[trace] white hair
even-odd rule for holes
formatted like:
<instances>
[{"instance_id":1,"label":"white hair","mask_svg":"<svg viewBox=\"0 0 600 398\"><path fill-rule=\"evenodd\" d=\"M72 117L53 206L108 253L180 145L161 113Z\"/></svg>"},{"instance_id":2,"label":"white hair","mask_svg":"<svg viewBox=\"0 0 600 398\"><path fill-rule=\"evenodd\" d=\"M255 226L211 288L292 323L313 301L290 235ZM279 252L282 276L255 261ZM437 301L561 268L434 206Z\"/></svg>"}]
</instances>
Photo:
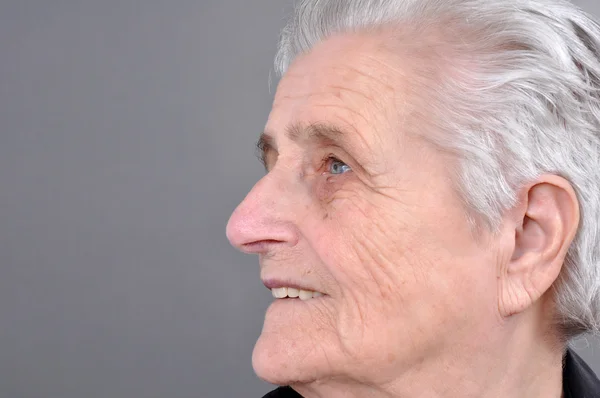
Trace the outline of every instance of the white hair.
<instances>
[{"instance_id":1,"label":"white hair","mask_svg":"<svg viewBox=\"0 0 600 398\"><path fill-rule=\"evenodd\" d=\"M600 332L600 26L586 13L565 0L300 0L291 19L283 30L275 62L276 71L282 76L296 56L307 52L319 42L335 34L367 31L388 26L413 27L413 44L434 29L454 29L454 34L445 33L438 43L454 49L453 57L438 60L438 64L452 65L452 72L442 76L438 82L428 82L428 95L434 95L435 101L428 102L428 117L436 120L441 133L429 139L438 147L457 156L456 187L468 208L475 216L469 220L478 224L481 219L491 231L497 231L505 211L515 205L518 188L547 172L563 176L572 184L580 204L581 221L555 288L559 326L567 339L585 332ZM469 62L451 62L461 58Z\"/></svg>"}]
</instances>

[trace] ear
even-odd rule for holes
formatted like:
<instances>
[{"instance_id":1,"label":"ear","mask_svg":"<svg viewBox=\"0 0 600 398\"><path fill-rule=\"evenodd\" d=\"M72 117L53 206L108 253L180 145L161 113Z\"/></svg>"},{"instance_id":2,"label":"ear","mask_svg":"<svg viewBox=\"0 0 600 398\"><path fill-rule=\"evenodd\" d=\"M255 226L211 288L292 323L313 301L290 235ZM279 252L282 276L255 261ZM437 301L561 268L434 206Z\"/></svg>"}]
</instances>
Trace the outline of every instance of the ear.
<instances>
[{"instance_id":1,"label":"ear","mask_svg":"<svg viewBox=\"0 0 600 398\"><path fill-rule=\"evenodd\" d=\"M579 204L575 193L569 182L563 178L555 175L543 175L535 182L520 189L518 204L505 216L506 230L511 240L509 247L511 251L506 258L511 257L500 265L498 280L499 284L499 307L501 315L506 317L523 311L530 307L546 293L558 277L568 250L576 234L579 223Z\"/></svg>"}]
</instances>

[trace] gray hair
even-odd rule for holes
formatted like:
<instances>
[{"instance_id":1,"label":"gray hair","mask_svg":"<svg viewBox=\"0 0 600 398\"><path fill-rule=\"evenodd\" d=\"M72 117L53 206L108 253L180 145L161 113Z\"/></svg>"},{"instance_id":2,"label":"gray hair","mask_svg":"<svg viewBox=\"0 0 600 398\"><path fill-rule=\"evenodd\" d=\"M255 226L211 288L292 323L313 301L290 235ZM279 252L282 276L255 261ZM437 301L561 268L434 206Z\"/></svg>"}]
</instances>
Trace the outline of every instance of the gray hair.
<instances>
[{"instance_id":1,"label":"gray hair","mask_svg":"<svg viewBox=\"0 0 600 398\"><path fill-rule=\"evenodd\" d=\"M454 35L446 33L440 43L457 50L454 57L439 60L438 64L452 64L453 73L444 75L428 92L438 99L428 104L441 133L430 139L433 144L457 157L456 188L474 218L468 218L475 226L482 221L491 231L497 231L505 211L515 205L518 188L546 173L561 175L572 183L580 204L581 219L579 228L554 290L558 314L557 323L567 339L584 332L600 333L600 26L586 13L565 0L301 0L282 34L275 62L276 71L282 76L296 56L307 52L319 42L335 34L362 32L389 26L403 27L413 26L416 40L424 37L429 29L455 27ZM451 62L458 57L469 62Z\"/></svg>"}]
</instances>

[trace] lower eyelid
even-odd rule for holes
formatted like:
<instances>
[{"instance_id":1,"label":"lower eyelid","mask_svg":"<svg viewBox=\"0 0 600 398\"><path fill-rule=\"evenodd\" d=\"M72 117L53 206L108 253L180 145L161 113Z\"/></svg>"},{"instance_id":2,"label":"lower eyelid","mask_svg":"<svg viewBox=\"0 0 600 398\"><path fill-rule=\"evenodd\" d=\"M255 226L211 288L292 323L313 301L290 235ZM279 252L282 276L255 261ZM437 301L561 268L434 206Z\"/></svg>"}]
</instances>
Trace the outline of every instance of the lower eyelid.
<instances>
[{"instance_id":1,"label":"lower eyelid","mask_svg":"<svg viewBox=\"0 0 600 398\"><path fill-rule=\"evenodd\" d=\"M335 178L331 176L326 176L324 181L322 180L318 181L315 185L315 191L316 195L319 200L326 200L334 194L336 190L335 182L330 181Z\"/></svg>"},{"instance_id":2,"label":"lower eyelid","mask_svg":"<svg viewBox=\"0 0 600 398\"><path fill-rule=\"evenodd\" d=\"M323 183L328 185L332 187L333 190L337 184L338 185L343 184L345 179L347 179L347 174L349 173L344 173L342 174L336 174L334 175L330 174L326 176L325 175L325 180Z\"/></svg>"},{"instance_id":3,"label":"lower eyelid","mask_svg":"<svg viewBox=\"0 0 600 398\"><path fill-rule=\"evenodd\" d=\"M350 173L345 173L340 175L328 175L323 178L318 180L315 185L315 193L318 200L325 204L329 203L339 197L339 192L353 192L359 187L352 184L354 179L353 180Z\"/></svg>"}]
</instances>

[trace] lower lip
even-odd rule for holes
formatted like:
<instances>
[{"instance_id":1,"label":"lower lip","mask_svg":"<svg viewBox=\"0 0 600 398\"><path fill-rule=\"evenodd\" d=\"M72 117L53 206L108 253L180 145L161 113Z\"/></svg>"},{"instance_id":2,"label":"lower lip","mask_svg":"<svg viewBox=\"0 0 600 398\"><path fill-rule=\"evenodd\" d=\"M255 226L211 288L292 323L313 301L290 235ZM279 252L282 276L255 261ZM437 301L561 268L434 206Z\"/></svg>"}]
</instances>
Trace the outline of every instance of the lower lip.
<instances>
[{"instance_id":1,"label":"lower lip","mask_svg":"<svg viewBox=\"0 0 600 398\"><path fill-rule=\"evenodd\" d=\"M303 301L298 298L275 299L266 309L263 328L267 330L271 328L279 328L281 327L288 328L290 324L310 322L316 314L321 313L326 306L324 296Z\"/></svg>"}]
</instances>

